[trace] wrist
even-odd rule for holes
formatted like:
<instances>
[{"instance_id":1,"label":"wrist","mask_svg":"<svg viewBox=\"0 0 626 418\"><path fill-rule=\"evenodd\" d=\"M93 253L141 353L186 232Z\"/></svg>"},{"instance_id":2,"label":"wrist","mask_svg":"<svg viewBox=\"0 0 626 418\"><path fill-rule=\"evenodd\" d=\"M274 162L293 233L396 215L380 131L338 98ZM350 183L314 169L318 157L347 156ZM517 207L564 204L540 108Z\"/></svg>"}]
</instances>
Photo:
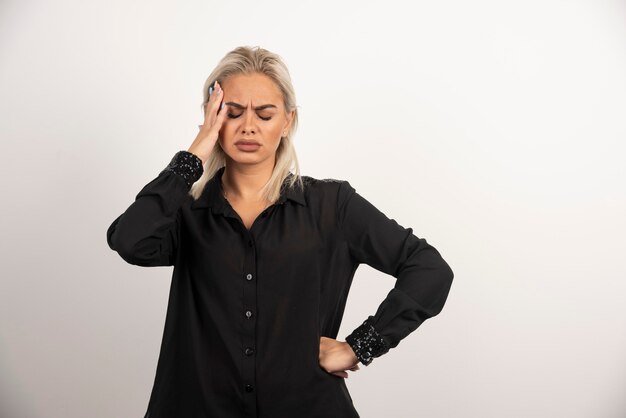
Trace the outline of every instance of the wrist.
<instances>
[{"instance_id":1,"label":"wrist","mask_svg":"<svg viewBox=\"0 0 626 418\"><path fill-rule=\"evenodd\" d=\"M181 150L174 155L170 162L161 172L170 171L181 177L185 182L188 188L191 188L192 184L196 182L201 176L204 170L202 160L196 155L188 151Z\"/></svg>"},{"instance_id":2,"label":"wrist","mask_svg":"<svg viewBox=\"0 0 626 418\"><path fill-rule=\"evenodd\" d=\"M346 337L346 341L351 347L359 361L366 366L370 364L374 358L379 357L389 351L389 343L378 332L374 327L372 323L372 317L370 316L358 327L349 335Z\"/></svg>"},{"instance_id":3,"label":"wrist","mask_svg":"<svg viewBox=\"0 0 626 418\"><path fill-rule=\"evenodd\" d=\"M346 353L351 357L352 363L358 363L359 361L358 357L357 357L356 353L350 344L346 341L343 342L343 343Z\"/></svg>"},{"instance_id":4,"label":"wrist","mask_svg":"<svg viewBox=\"0 0 626 418\"><path fill-rule=\"evenodd\" d=\"M205 164L208 159L208 155L204 153L201 151L201 147L194 146L192 145L187 151L187 152L192 154L201 160L203 166Z\"/></svg>"}]
</instances>

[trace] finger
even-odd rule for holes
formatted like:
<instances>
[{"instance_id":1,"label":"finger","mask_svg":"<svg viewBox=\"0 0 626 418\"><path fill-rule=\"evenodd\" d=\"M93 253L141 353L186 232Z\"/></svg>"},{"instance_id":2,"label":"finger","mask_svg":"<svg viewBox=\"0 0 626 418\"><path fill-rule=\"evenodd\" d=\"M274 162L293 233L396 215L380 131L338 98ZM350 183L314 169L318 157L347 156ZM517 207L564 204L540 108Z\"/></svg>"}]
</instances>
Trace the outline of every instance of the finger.
<instances>
[{"instance_id":1,"label":"finger","mask_svg":"<svg viewBox=\"0 0 626 418\"><path fill-rule=\"evenodd\" d=\"M218 110L221 105L222 100L223 96L223 90L219 90L213 92L211 99L207 105L205 117L205 123L212 125L218 115Z\"/></svg>"},{"instance_id":2,"label":"finger","mask_svg":"<svg viewBox=\"0 0 626 418\"><path fill-rule=\"evenodd\" d=\"M209 87L208 91L208 95L207 104L210 103L215 100L215 98L217 95L218 90L216 82L215 82Z\"/></svg>"},{"instance_id":3,"label":"finger","mask_svg":"<svg viewBox=\"0 0 626 418\"><path fill-rule=\"evenodd\" d=\"M223 106L219 113L217 114L215 122L213 126L214 129L218 132L219 132L224 122L225 116L227 112L226 110L226 106Z\"/></svg>"},{"instance_id":4,"label":"finger","mask_svg":"<svg viewBox=\"0 0 626 418\"><path fill-rule=\"evenodd\" d=\"M208 91L208 97L206 102L204 103L203 108L203 113L206 117L211 102L215 100L214 97L214 86L215 82L209 86Z\"/></svg>"},{"instance_id":5,"label":"finger","mask_svg":"<svg viewBox=\"0 0 626 418\"><path fill-rule=\"evenodd\" d=\"M215 94L218 89L217 88L217 81L214 81L209 88L209 101L214 98Z\"/></svg>"},{"instance_id":6,"label":"finger","mask_svg":"<svg viewBox=\"0 0 626 418\"><path fill-rule=\"evenodd\" d=\"M207 104L208 109L212 110L210 111L216 110L223 97L223 90L219 89L215 89L212 93Z\"/></svg>"},{"instance_id":7,"label":"finger","mask_svg":"<svg viewBox=\"0 0 626 418\"><path fill-rule=\"evenodd\" d=\"M227 113L227 107L223 101L223 100L218 104L217 108L216 113L217 111L216 118L216 123L218 123L221 125Z\"/></svg>"},{"instance_id":8,"label":"finger","mask_svg":"<svg viewBox=\"0 0 626 418\"><path fill-rule=\"evenodd\" d=\"M222 108L223 98L223 90L220 89L220 90L216 92L215 96L215 101L213 104L214 110L214 114L217 115L219 110L221 106Z\"/></svg>"}]
</instances>

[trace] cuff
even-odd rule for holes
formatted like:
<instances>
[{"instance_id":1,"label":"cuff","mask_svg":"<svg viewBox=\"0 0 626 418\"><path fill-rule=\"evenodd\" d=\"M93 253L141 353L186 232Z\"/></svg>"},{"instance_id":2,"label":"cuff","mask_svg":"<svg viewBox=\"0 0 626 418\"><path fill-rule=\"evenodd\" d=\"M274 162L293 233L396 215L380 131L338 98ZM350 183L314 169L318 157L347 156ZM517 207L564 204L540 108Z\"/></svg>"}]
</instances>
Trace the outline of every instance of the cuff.
<instances>
[{"instance_id":1,"label":"cuff","mask_svg":"<svg viewBox=\"0 0 626 418\"><path fill-rule=\"evenodd\" d=\"M378 357L388 352L390 347L388 343L378 332L372 325L373 316L370 316L345 339L347 343L351 346L357 357L362 364L366 366L370 364L374 358Z\"/></svg>"},{"instance_id":2,"label":"cuff","mask_svg":"<svg viewBox=\"0 0 626 418\"><path fill-rule=\"evenodd\" d=\"M202 160L194 154L184 150L181 150L175 154L170 163L161 172L171 171L182 177L189 189L202 175L204 170L203 168Z\"/></svg>"}]
</instances>

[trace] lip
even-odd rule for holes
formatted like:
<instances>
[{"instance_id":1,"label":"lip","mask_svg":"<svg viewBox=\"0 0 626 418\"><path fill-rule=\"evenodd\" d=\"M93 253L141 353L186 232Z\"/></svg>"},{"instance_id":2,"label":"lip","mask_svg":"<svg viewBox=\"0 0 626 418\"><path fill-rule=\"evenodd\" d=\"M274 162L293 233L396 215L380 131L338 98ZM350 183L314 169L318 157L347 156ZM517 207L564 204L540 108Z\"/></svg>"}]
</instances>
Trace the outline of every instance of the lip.
<instances>
[{"instance_id":1,"label":"lip","mask_svg":"<svg viewBox=\"0 0 626 418\"><path fill-rule=\"evenodd\" d=\"M260 143L256 141L252 140L240 140L236 142L235 141L235 145L244 145L248 146L253 145L260 146Z\"/></svg>"},{"instance_id":2,"label":"lip","mask_svg":"<svg viewBox=\"0 0 626 418\"><path fill-rule=\"evenodd\" d=\"M258 142L254 141L242 140L240 140L235 143L235 145L239 150L244 151L255 151L259 149L261 145Z\"/></svg>"}]
</instances>

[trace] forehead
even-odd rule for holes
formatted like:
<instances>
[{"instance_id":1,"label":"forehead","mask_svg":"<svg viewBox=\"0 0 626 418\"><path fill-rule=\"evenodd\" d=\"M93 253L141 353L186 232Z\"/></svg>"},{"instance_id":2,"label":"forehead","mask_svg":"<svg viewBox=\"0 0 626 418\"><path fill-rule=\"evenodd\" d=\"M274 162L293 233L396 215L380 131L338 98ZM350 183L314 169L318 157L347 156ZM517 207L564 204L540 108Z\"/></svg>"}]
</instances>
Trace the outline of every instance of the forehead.
<instances>
[{"instance_id":1,"label":"forehead","mask_svg":"<svg viewBox=\"0 0 626 418\"><path fill-rule=\"evenodd\" d=\"M234 101L247 106L251 102L252 105L256 105L269 103L278 104L282 97L280 91L272 79L265 75L256 73L248 75L233 75L228 77L221 82L224 92L224 101Z\"/></svg>"}]
</instances>

